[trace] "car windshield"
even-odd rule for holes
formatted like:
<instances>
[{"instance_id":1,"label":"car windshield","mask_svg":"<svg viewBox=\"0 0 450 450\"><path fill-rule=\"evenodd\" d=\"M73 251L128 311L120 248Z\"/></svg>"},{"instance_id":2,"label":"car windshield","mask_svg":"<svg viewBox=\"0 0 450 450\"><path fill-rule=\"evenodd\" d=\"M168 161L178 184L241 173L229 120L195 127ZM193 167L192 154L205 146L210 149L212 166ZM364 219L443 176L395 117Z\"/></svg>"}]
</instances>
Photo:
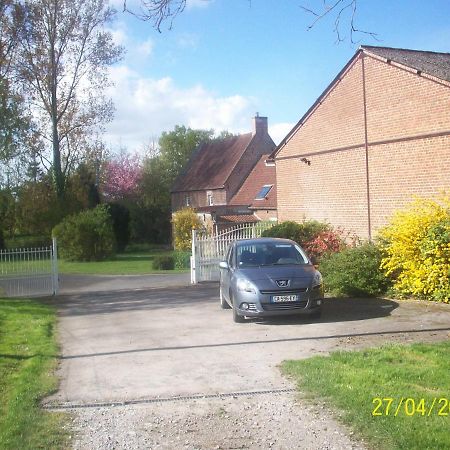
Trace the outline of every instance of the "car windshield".
<instances>
[{"instance_id":1,"label":"car windshield","mask_svg":"<svg viewBox=\"0 0 450 450\"><path fill-rule=\"evenodd\" d=\"M246 244L244 243L237 246L237 265L239 268L248 267L256 267L276 265L302 265L308 263L308 259L300 247L296 245L288 243L256 243Z\"/></svg>"}]
</instances>

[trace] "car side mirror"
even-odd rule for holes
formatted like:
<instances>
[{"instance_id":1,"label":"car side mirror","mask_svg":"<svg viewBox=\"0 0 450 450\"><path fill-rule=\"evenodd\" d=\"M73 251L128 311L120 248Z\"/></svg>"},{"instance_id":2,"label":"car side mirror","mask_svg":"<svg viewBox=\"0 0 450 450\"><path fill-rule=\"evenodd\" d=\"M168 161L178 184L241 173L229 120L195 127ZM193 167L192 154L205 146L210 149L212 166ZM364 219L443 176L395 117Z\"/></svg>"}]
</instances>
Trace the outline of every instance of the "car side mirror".
<instances>
[{"instance_id":1,"label":"car side mirror","mask_svg":"<svg viewBox=\"0 0 450 450\"><path fill-rule=\"evenodd\" d=\"M311 263L315 266L313 267L317 268L319 264L319 262L317 258L318 257L312 256L310 258Z\"/></svg>"},{"instance_id":2,"label":"car side mirror","mask_svg":"<svg viewBox=\"0 0 450 450\"><path fill-rule=\"evenodd\" d=\"M225 261L221 261L219 264L219 268L224 269L229 269L229 266L227 262Z\"/></svg>"}]
</instances>

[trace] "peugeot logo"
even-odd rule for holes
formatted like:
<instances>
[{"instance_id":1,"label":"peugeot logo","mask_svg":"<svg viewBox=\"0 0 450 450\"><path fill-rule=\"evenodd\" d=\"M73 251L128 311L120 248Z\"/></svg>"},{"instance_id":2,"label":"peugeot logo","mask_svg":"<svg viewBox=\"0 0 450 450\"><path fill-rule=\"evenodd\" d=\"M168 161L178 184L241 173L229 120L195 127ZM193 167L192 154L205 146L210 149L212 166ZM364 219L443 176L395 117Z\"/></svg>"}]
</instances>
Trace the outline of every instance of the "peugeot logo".
<instances>
[{"instance_id":1,"label":"peugeot logo","mask_svg":"<svg viewBox=\"0 0 450 450\"><path fill-rule=\"evenodd\" d=\"M276 280L276 284L281 288L282 287L289 287L290 283L290 280Z\"/></svg>"}]
</instances>

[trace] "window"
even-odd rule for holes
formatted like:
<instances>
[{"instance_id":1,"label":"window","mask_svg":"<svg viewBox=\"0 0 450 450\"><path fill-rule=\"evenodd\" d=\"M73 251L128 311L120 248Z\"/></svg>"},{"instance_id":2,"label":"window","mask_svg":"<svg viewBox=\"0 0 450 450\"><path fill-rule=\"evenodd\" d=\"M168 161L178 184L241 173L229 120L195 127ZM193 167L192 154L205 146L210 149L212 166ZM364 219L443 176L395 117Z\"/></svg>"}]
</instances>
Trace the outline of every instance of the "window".
<instances>
[{"instance_id":1,"label":"window","mask_svg":"<svg viewBox=\"0 0 450 450\"><path fill-rule=\"evenodd\" d=\"M300 265L308 263L308 259L302 250L297 245L280 243L278 244L255 243L250 245L246 244L238 245L236 249L237 251L237 265L240 267L266 266L277 265Z\"/></svg>"},{"instance_id":2,"label":"window","mask_svg":"<svg viewBox=\"0 0 450 450\"><path fill-rule=\"evenodd\" d=\"M191 206L191 200L189 195L186 195L185 198L185 206L187 207Z\"/></svg>"},{"instance_id":3,"label":"window","mask_svg":"<svg viewBox=\"0 0 450 450\"><path fill-rule=\"evenodd\" d=\"M213 196L212 192L207 192L207 205L210 206L214 205L213 200Z\"/></svg>"},{"instance_id":4,"label":"window","mask_svg":"<svg viewBox=\"0 0 450 450\"><path fill-rule=\"evenodd\" d=\"M266 198L273 185L264 185L258 193L255 199L258 200L262 200Z\"/></svg>"},{"instance_id":5,"label":"window","mask_svg":"<svg viewBox=\"0 0 450 450\"><path fill-rule=\"evenodd\" d=\"M229 267L234 267L233 261L234 253L234 247L232 246L230 246L227 257L227 260Z\"/></svg>"}]
</instances>

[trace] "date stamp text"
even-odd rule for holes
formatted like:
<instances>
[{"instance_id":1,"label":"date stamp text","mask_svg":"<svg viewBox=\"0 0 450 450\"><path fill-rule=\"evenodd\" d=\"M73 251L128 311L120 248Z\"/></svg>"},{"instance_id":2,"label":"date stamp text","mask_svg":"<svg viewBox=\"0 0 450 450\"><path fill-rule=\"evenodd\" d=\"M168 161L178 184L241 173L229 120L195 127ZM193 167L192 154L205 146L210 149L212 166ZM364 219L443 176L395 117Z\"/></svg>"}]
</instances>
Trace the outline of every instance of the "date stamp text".
<instances>
[{"instance_id":1,"label":"date stamp text","mask_svg":"<svg viewBox=\"0 0 450 450\"><path fill-rule=\"evenodd\" d=\"M443 397L436 397L427 399L423 398L401 397L402 398L384 397L377 397L372 399L373 408L372 412L372 416L392 416L396 417L401 415L406 416L420 416L429 417L433 415L446 417L450 416L450 399Z\"/></svg>"}]
</instances>

